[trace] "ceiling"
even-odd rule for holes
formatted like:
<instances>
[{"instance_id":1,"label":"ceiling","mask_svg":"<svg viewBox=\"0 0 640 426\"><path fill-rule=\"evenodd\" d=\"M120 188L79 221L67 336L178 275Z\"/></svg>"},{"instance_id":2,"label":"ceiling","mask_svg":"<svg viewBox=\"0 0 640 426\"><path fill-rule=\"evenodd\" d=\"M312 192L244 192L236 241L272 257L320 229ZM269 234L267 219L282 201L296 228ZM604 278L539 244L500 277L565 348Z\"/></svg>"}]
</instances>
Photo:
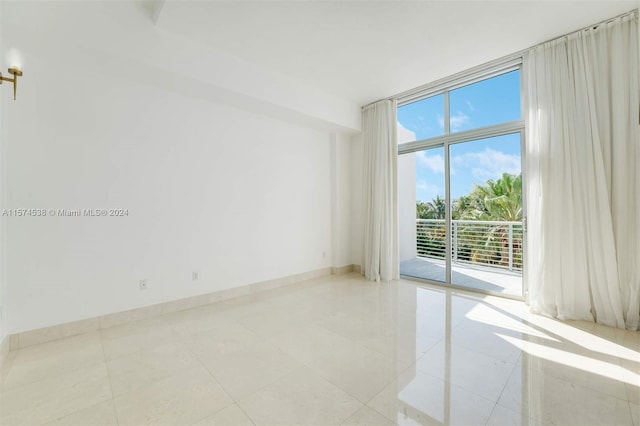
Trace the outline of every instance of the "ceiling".
<instances>
[{"instance_id":1,"label":"ceiling","mask_svg":"<svg viewBox=\"0 0 640 426\"><path fill-rule=\"evenodd\" d=\"M598 22L638 7L639 0L575 1L392 1L298 1L278 2L263 0L258 2L236 1L167 1L162 8L158 23L159 27L178 33L335 95L363 104L419 86Z\"/></svg>"}]
</instances>

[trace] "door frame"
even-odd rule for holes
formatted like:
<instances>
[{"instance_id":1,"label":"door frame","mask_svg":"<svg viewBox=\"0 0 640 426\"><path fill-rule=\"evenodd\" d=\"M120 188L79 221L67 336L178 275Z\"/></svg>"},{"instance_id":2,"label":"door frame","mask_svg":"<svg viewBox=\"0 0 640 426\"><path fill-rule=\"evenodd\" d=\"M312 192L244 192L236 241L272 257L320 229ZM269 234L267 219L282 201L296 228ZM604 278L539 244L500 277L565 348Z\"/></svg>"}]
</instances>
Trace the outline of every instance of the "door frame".
<instances>
[{"instance_id":1,"label":"door frame","mask_svg":"<svg viewBox=\"0 0 640 426\"><path fill-rule=\"evenodd\" d=\"M526 97L525 70L523 66L524 54L516 58L510 58L500 63L491 63L485 68L472 69L467 73L461 73L458 78L449 80L445 83L439 82L431 86L425 86L424 90L417 93L413 92L404 98L396 99L398 107L437 95L444 94L444 135L414 141L398 145L398 156L437 147L443 147L444 151L445 183L445 199L447 200L445 208L445 233L446 237L445 248L445 282L438 281L403 275L402 278L443 286L454 289L526 301L528 297L528 287L526 277L527 218L526 187L526 117L528 117ZM520 145L522 188L523 230L522 235L522 287L520 296L461 286L452 283L451 276L451 221L450 184L450 146L455 144L516 133L520 133ZM513 71L520 70L520 87L521 119L459 132L450 133L450 122L449 93L457 88Z\"/></svg>"}]
</instances>

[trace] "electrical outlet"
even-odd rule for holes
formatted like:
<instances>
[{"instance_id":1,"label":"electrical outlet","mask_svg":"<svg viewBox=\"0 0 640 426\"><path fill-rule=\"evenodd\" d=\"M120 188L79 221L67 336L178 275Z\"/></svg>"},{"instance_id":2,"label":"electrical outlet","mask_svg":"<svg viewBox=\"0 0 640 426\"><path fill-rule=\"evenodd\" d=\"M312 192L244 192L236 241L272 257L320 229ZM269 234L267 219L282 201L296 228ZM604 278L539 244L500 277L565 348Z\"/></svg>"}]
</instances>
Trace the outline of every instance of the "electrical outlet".
<instances>
[{"instance_id":1,"label":"electrical outlet","mask_svg":"<svg viewBox=\"0 0 640 426\"><path fill-rule=\"evenodd\" d=\"M195 281L199 279L199 273L194 271L193 273L192 271L192 281Z\"/></svg>"},{"instance_id":2,"label":"electrical outlet","mask_svg":"<svg viewBox=\"0 0 640 426\"><path fill-rule=\"evenodd\" d=\"M140 290L146 290L148 287L148 281L147 279L143 279L139 281Z\"/></svg>"}]
</instances>

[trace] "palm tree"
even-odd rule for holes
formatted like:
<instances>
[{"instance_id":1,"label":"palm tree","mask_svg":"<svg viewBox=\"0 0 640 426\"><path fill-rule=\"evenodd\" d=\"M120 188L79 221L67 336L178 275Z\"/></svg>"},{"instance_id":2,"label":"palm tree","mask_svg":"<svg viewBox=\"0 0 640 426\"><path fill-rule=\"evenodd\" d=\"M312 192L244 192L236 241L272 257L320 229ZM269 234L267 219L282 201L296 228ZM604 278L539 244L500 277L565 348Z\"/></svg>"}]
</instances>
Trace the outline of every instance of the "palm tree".
<instances>
[{"instance_id":1,"label":"palm tree","mask_svg":"<svg viewBox=\"0 0 640 426\"><path fill-rule=\"evenodd\" d=\"M471 193L482 199L485 211L481 214L489 220L502 221L518 221L522 220L522 175L515 176L507 173L503 173L502 177L495 181L490 179L483 185L477 185Z\"/></svg>"},{"instance_id":2,"label":"palm tree","mask_svg":"<svg viewBox=\"0 0 640 426\"><path fill-rule=\"evenodd\" d=\"M485 185L476 185L470 196L480 202L476 204L472 213L476 220L504 221L513 222L522 220L522 176L503 173L502 177L496 180L488 179ZM496 254L491 262L498 262L503 266L508 265L509 240L509 227L505 225L494 225L487 229L483 251L477 250L473 258L486 257L486 253L496 248ZM520 244L516 242L514 246Z\"/></svg>"},{"instance_id":3,"label":"palm tree","mask_svg":"<svg viewBox=\"0 0 640 426\"><path fill-rule=\"evenodd\" d=\"M428 202L418 201L416 204L416 215L418 219L445 219L446 205L445 200L441 198L437 195L433 200Z\"/></svg>"},{"instance_id":4,"label":"palm tree","mask_svg":"<svg viewBox=\"0 0 640 426\"><path fill-rule=\"evenodd\" d=\"M461 196L452 203L451 210L451 216L453 220L465 220L517 222L522 220L522 176L504 173L498 180L487 180L485 184L481 185L476 184L474 188L469 194ZM456 255L458 259L470 260L477 262L507 266L509 261L509 225L498 225L478 226L470 223L466 226L458 226L457 231L458 242ZM445 225L440 226L431 226L428 231L424 231L418 236L425 241L424 254L444 256ZM445 219L446 205L446 200L437 196L432 201L426 202L419 201L416 205L416 215L418 219ZM516 237L512 242L514 250L514 264L521 264L521 239Z\"/></svg>"},{"instance_id":5,"label":"palm tree","mask_svg":"<svg viewBox=\"0 0 640 426\"><path fill-rule=\"evenodd\" d=\"M478 220L478 216L485 214L484 202L482 199L473 193L470 194L461 196L453 201L451 213L453 220L462 220L466 219L473 220Z\"/></svg>"},{"instance_id":6,"label":"palm tree","mask_svg":"<svg viewBox=\"0 0 640 426\"><path fill-rule=\"evenodd\" d=\"M446 211L446 204L445 200L441 198L437 195L433 200L427 203L428 209L433 213L433 219L445 219Z\"/></svg>"},{"instance_id":7,"label":"palm tree","mask_svg":"<svg viewBox=\"0 0 640 426\"><path fill-rule=\"evenodd\" d=\"M430 218L430 213L428 208L427 203L426 203L422 201L418 201L416 204L416 218L419 219L426 219Z\"/></svg>"},{"instance_id":8,"label":"palm tree","mask_svg":"<svg viewBox=\"0 0 640 426\"><path fill-rule=\"evenodd\" d=\"M444 258L445 250L445 242L446 230L444 222L440 223L432 223L424 226L417 229L419 243L418 248L419 254L441 258ZM428 202L418 201L416 204L416 213L417 219L432 219L441 220L445 219L446 209L446 201L437 195L433 200Z\"/></svg>"}]
</instances>

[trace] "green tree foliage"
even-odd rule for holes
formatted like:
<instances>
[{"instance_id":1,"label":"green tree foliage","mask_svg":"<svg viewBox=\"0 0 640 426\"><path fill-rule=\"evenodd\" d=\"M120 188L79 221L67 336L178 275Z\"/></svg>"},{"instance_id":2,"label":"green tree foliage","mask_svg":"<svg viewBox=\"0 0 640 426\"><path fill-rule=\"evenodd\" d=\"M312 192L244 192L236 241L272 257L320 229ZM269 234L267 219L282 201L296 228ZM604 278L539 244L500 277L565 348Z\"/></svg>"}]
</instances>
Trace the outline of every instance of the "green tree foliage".
<instances>
[{"instance_id":1,"label":"green tree foliage","mask_svg":"<svg viewBox=\"0 0 640 426\"><path fill-rule=\"evenodd\" d=\"M494 180L490 179L483 185L475 184L474 188L469 194L461 196L452 202L452 220L459 220L522 221L522 176L504 173L500 179ZM438 195L433 200L428 202L418 201L416 205L416 219L445 219L446 201Z\"/></svg>"},{"instance_id":2,"label":"green tree foliage","mask_svg":"<svg viewBox=\"0 0 640 426\"><path fill-rule=\"evenodd\" d=\"M446 205L445 199L440 198L438 194L432 201L426 202L419 201L416 206L417 218L420 219L445 219Z\"/></svg>"},{"instance_id":3,"label":"green tree foliage","mask_svg":"<svg viewBox=\"0 0 640 426\"><path fill-rule=\"evenodd\" d=\"M521 175L514 176L505 172L501 178L495 181L491 179L487 181L485 185L477 185L472 192L473 195L482 201L483 209L478 219L483 220L508 221L522 221L522 179Z\"/></svg>"},{"instance_id":4,"label":"green tree foliage","mask_svg":"<svg viewBox=\"0 0 640 426\"><path fill-rule=\"evenodd\" d=\"M474 188L469 194L461 196L452 202L451 213L453 220L478 221L494 221L517 222L522 220L522 176L504 173L498 180L488 179L484 185L476 184ZM484 227L469 225L457 227L458 249L456 255L458 259L504 266L508 265L509 239L509 225L488 225ZM444 258L444 226L439 226L420 236L426 244L419 253ZM434 200L427 202L418 202L416 206L417 219L444 219L446 202L438 196ZM517 235L512 242L515 255L514 260L515 267L521 267L521 249L522 245L521 236Z\"/></svg>"}]
</instances>

